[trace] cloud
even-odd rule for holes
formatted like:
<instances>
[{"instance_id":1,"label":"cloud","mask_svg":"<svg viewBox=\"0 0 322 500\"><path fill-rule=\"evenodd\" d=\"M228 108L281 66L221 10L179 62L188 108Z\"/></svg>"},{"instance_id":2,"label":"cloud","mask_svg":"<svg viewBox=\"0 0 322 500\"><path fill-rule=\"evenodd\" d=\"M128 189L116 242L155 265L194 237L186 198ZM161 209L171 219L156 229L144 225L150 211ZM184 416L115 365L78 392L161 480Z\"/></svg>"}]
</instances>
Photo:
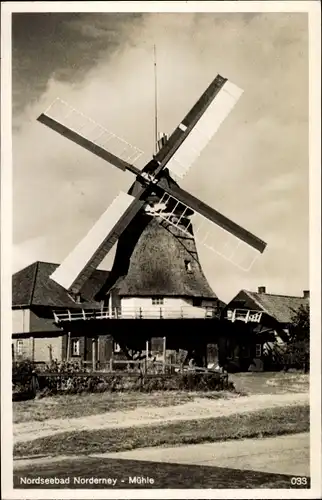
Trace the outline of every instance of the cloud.
<instances>
[{"instance_id":1,"label":"cloud","mask_svg":"<svg viewBox=\"0 0 322 500\"><path fill-rule=\"evenodd\" d=\"M146 14L138 16L85 15L57 18L52 14L49 20L50 36L33 19L34 35L30 40L32 30L25 17L24 25L28 35L26 44L20 38L14 45L14 111L15 115L14 146L14 243L19 246L31 239L36 242L39 237L52 241L56 251L47 253L60 262L121 190L127 190L133 178L131 174L121 172L61 137L37 122L36 117L58 96L151 155L154 147L154 97L153 44L157 45L159 128L168 133L172 131L218 72L244 89L243 96L182 184L188 190L268 242L267 250L249 274L242 273L203 248L199 249L202 264L212 286L220 297L227 300L240 289L264 284L274 292L299 293L307 286L308 261L307 252L308 216L308 145L307 16L303 14Z\"/></svg>"}]
</instances>

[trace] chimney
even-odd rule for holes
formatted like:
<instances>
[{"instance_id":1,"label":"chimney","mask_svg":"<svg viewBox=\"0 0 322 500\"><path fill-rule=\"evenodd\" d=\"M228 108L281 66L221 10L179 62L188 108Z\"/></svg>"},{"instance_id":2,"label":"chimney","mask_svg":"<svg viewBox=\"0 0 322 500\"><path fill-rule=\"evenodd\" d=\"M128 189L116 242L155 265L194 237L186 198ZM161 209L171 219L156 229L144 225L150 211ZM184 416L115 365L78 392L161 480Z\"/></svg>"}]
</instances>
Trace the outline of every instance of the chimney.
<instances>
[{"instance_id":1,"label":"chimney","mask_svg":"<svg viewBox=\"0 0 322 500\"><path fill-rule=\"evenodd\" d=\"M303 293L303 298L307 298L306 299L310 298L310 291L308 290L304 290Z\"/></svg>"},{"instance_id":2,"label":"chimney","mask_svg":"<svg viewBox=\"0 0 322 500\"><path fill-rule=\"evenodd\" d=\"M262 294L260 293L266 293L266 288L265 286L261 286L259 287L258 288L258 293Z\"/></svg>"}]
</instances>

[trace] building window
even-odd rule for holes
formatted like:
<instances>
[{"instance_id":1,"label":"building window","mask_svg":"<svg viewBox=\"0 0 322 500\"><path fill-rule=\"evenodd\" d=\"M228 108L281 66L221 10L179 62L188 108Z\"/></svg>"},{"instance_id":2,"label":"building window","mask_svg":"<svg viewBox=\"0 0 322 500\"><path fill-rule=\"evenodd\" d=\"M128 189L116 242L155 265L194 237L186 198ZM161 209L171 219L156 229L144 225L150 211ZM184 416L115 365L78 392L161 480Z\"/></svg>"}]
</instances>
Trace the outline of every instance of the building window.
<instances>
[{"instance_id":1,"label":"building window","mask_svg":"<svg viewBox=\"0 0 322 500\"><path fill-rule=\"evenodd\" d=\"M256 358L260 358L262 354L262 345L260 344L256 344L255 349L255 356Z\"/></svg>"},{"instance_id":2,"label":"building window","mask_svg":"<svg viewBox=\"0 0 322 500\"><path fill-rule=\"evenodd\" d=\"M119 344L118 343L114 343L113 351L114 353L118 353L121 352L121 348Z\"/></svg>"},{"instance_id":3,"label":"building window","mask_svg":"<svg viewBox=\"0 0 322 500\"><path fill-rule=\"evenodd\" d=\"M78 339L72 339L72 346L71 344L72 352L72 356L79 356L80 354L80 340Z\"/></svg>"},{"instance_id":4,"label":"building window","mask_svg":"<svg viewBox=\"0 0 322 500\"><path fill-rule=\"evenodd\" d=\"M202 299L200 298L194 298L193 301L193 306L196 307L201 307L202 305Z\"/></svg>"},{"instance_id":5,"label":"building window","mask_svg":"<svg viewBox=\"0 0 322 500\"><path fill-rule=\"evenodd\" d=\"M191 273L192 271L192 266L190 261L189 260L185 260L184 262L185 264L185 268L188 273Z\"/></svg>"},{"instance_id":6,"label":"building window","mask_svg":"<svg viewBox=\"0 0 322 500\"><path fill-rule=\"evenodd\" d=\"M162 297L153 297L152 300L152 305L163 305L164 303L164 298Z\"/></svg>"},{"instance_id":7,"label":"building window","mask_svg":"<svg viewBox=\"0 0 322 500\"><path fill-rule=\"evenodd\" d=\"M16 344L17 350L17 355L22 355L23 353L23 340L17 340L17 346Z\"/></svg>"},{"instance_id":8,"label":"building window","mask_svg":"<svg viewBox=\"0 0 322 500\"><path fill-rule=\"evenodd\" d=\"M233 315L233 311L231 310L227 310L227 319L230 320L232 319Z\"/></svg>"}]
</instances>

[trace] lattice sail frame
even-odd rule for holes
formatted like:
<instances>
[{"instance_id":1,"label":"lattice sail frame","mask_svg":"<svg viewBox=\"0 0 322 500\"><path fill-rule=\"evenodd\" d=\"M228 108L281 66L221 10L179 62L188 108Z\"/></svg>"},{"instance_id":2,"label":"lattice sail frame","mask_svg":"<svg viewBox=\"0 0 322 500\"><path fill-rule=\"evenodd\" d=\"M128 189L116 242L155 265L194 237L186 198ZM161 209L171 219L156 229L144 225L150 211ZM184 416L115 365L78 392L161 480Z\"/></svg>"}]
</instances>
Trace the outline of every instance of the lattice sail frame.
<instances>
[{"instance_id":1,"label":"lattice sail frame","mask_svg":"<svg viewBox=\"0 0 322 500\"><path fill-rule=\"evenodd\" d=\"M161 209L160 211L151 211L151 215L157 218L161 218L187 235L191 237L193 235L196 241L234 265L243 271L248 273L259 256L259 252L248 245L222 228L213 223L200 214L196 213L190 217L188 223L182 224L187 211L191 211L191 209L175 198L167 193L164 193L158 204L160 207L169 205L170 200L173 207L170 213ZM180 206L185 207L180 216L175 215L175 211ZM225 235L225 241L222 240Z\"/></svg>"},{"instance_id":2,"label":"lattice sail frame","mask_svg":"<svg viewBox=\"0 0 322 500\"><path fill-rule=\"evenodd\" d=\"M168 163L167 167L173 176L178 179L182 179L189 171L191 167L215 135L221 125L237 103L244 91L232 83L227 80L219 91L215 98L210 104L196 124L184 142L175 153ZM182 123L178 126L184 131L186 128Z\"/></svg>"},{"instance_id":3,"label":"lattice sail frame","mask_svg":"<svg viewBox=\"0 0 322 500\"><path fill-rule=\"evenodd\" d=\"M44 114L57 121L66 127L87 139L103 149L107 149L107 144L109 151L123 160L136 166L142 163L142 158L145 153L143 151L107 129L67 103L60 98L56 98L50 106L46 110Z\"/></svg>"}]
</instances>

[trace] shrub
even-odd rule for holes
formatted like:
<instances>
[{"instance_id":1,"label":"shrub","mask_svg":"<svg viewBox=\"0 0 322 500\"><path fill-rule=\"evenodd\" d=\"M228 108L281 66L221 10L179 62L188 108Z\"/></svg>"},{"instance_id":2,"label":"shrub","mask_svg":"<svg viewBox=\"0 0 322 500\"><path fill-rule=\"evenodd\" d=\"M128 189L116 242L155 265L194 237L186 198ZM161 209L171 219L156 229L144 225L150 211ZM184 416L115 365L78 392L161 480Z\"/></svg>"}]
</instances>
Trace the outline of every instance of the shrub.
<instances>
[{"instance_id":1,"label":"shrub","mask_svg":"<svg viewBox=\"0 0 322 500\"><path fill-rule=\"evenodd\" d=\"M310 356L309 340L299 340L297 341L293 341L286 345L281 355L284 372L291 368L302 369L306 372L309 370Z\"/></svg>"},{"instance_id":2,"label":"shrub","mask_svg":"<svg viewBox=\"0 0 322 500\"><path fill-rule=\"evenodd\" d=\"M220 374L215 372L207 373L200 373L192 371L180 375L179 385L179 389L188 390L210 391L226 389L228 388L227 382L228 382L227 378Z\"/></svg>"},{"instance_id":3,"label":"shrub","mask_svg":"<svg viewBox=\"0 0 322 500\"><path fill-rule=\"evenodd\" d=\"M12 396L13 400L27 399L31 399L35 397L36 391L38 388L37 378L33 368L33 363L29 360L21 360L23 361L12 362Z\"/></svg>"},{"instance_id":4,"label":"shrub","mask_svg":"<svg viewBox=\"0 0 322 500\"><path fill-rule=\"evenodd\" d=\"M168 375L162 374L152 376L139 374L135 375L108 373L103 376L99 375L78 376L76 372L62 375L58 371L56 376L46 376L45 372L39 377L40 397L62 393L68 394L86 392L91 393L95 392L134 391L152 392L153 391L176 390L201 391L234 390L233 384L229 384L227 377L215 372L211 373L200 373L192 371L190 372Z\"/></svg>"}]
</instances>

